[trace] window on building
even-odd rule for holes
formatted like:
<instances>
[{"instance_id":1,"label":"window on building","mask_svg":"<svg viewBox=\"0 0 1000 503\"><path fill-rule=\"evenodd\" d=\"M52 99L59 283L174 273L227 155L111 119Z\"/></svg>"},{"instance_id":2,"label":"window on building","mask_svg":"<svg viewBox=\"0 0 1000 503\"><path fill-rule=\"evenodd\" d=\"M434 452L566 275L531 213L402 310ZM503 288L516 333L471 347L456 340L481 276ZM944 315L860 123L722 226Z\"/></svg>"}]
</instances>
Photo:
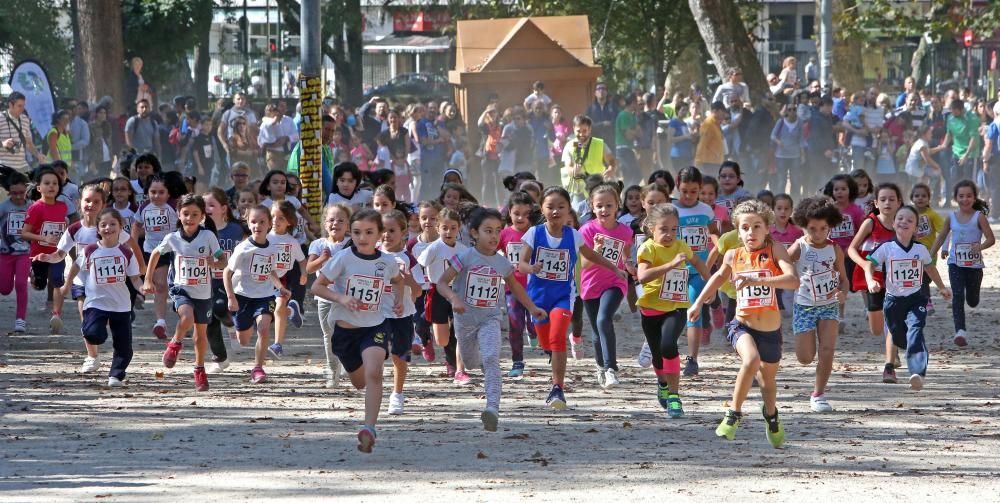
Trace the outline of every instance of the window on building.
<instances>
[{"instance_id":1,"label":"window on building","mask_svg":"<svg viewBox=\"0 0 1000 503\"><path fill-rule=\"evenodd\" d=\"M769 29L769 41L792 41L796 40L796 16L793 14L780 14L770 16Z\"/></svg>"},{"instance_id":2,"label":"window on building","mask_svg":"<svg viewBox=\"0 0 1000 503\"><path fill-rule=\"evenodd\" d=\"M811 40L814 35L815 19L815 15L803 15L801 18L802 25L801 28L801 38L804 40Z\"/></svg>"}]
</instances>

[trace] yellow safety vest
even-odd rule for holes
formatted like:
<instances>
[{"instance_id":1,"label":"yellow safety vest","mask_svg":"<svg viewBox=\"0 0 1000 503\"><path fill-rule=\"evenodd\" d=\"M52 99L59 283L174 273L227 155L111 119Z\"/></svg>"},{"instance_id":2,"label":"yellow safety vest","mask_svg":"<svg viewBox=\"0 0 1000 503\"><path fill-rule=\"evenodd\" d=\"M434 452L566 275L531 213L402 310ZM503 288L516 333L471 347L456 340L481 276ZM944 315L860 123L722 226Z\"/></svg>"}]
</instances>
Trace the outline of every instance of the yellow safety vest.
<instances>
[{"instance_id":1,"label":"yellow safety vest","mask_svg":"<svg viewBox=\"0 0 1000 503\"><path fill-rule=\"evenodd\" d=\"M577 140L573 140L565 146L566 149L570 149L571 155L574 160L574 165L580 161L577 158L578 155L582 157L583 170L587 176L594 174L601 175L605 172L604 157L605 145L603 140L592 136L588 146L581 147L579 153L576 152L577 146ZM576 179L572 177L573 168L564 165L561 170L561 178L564 188L571 194L585 194L586 189L584 180Z\"/></svg>"}]
</instances>

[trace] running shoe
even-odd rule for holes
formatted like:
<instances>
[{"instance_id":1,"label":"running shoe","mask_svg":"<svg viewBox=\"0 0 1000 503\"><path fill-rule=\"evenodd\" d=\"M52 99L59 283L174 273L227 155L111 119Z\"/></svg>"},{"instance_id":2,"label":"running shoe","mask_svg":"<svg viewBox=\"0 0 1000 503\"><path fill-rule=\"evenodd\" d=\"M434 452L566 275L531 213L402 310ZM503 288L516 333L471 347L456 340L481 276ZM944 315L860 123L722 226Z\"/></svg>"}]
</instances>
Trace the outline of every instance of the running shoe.
<instances>
[{"instance_id":1,"label":"running shoe","mask_svg":"<svg viewBox=\"0 0 1000 503\"><path fill-rule=\"evenodd\" d=\"M584 354L582 342L582 337L577 337L573 336L575 337L571 337L571 355L574 360L579 360L583 358Z\"/></svg>"},{"instance_id":2,"label":"running shoe","mask_svg":"<svg viewBox=\"0 0 1000 503\"><path fill-rule=\"evenodd\" d=\"M367 453L371 453L377 436L374 427L365 426L357 433L358 445L357 447L360 452Z\"/></svg>"},{"instance_id":3,"label":"running shoe","mask_svg":"<svg viewBox=\"0 0 1000 503\"><path fill-rule=\"evenodd\" d=\"M525 366L524 361L514 361L511 369L508 374L508 377L515 378L522 378Z\"/></svg>"},{"instance_id":4,"label":"running shoe","mask_svg":"<svg viewBox=\"0 0 1000 503\"><path fill-rule=\"evenodd\" d=\"M456 376L456 367L450 364L446 364L446 369L447 377L452 378Z\"/></svg>"},{"instance_id":5,"label":"running shoe","mask_svg":"<svg viewBox=\"0 0 1000 503\"><path fill-rule=\"evenodd\" d=\"M123 381L115 377L111 376L110 376L108 380L108 387L116 388L119 387L123 387L124 385Z\"/></svg>"},{"instance_id":6,"label":"running shoe","mask_svg":"<svg viewBox=\"0 0 1000 503\"><path fill-rule=\"evenodd\" d=\"M810 396L810 408L813 412L822 413L826 413L834 411L833 407L827 402L825 395L821 395L817 396Z\"/></svg>"},{"instance_id":7,"label":"running shoe","mask_svg":"<svg viewBox=\"0 0 1000 503\"><path fill-rule=\"evenodd\" d=\"M288 319L293 327L297 328L301 328L303 323L302 312L298 302L293 299L288 302L289 314Z\"/></svg>"},{"instance_id":8,"label":"running shoe","mask_svg":"<svg viewBox=\"0 0 1000 503\"><path fill-rule=\"evenodd\" d=\"M499 416L498 411L492 408L487 408L481 413L481 418L485 432L486 431L494 432L497 431Z\"/></svg>"},{"instance_id":9,"label":"running shoe","mask_svg":"<svg viewBox=\"0 0 1000 503\"><path fill-rule=\"evenodd\" d=\"M254 367L251 372L251 378L250 382L253 384L261 384L267 382L267 376L262 367Z\"/></svg>"},{"instance_id":10,"label":"running shoe","mask_svg":"<svg viewBox=\"0 0 1000 503\"><path fill-rule=\"evenodd\" d=\"M712 327L703 327L700 342L701 346L706 346L710 345L712 331Z\"/></svg>"},{"instance_id":11,"label":"running shoe","mask_svg":"<svg viewBox=\"0 0 1000 503\"><path fill-rule=\"evenodd\" d=\"M620 381L617 376L617 372L614 368L609 368L604 371L605 381L604 388L610 388L619 385Z\"/></svg>"},{"instance_id":12,"label":"running shoe","mask_svg":"<svg viewBox=\"0 0 1000 503\"><path fill-rule=\"evenodd\" d=\"M59 314L53 314L50 320L50 333L53 335L61 334L64 326L63 321Z\"/></svg>"},{"instance_id":13,"label":"running shoe","mask_svg":"<svg viewBox=\"0 0 1000 503\"><path fill-rule=\"evenodd\" d=\"M886 364L882 375L882 379L883 383L894 384L898 383L895 371L891 364Z\"/></svg>"},{"instance_id":14,"label":"running shoe","mask_svg":"<svg viewBox=\"0 0 1000 503\"><path fill-rule=\"evenodd\" d=\"M423 349L423 345L421 340L419 336L415 335L414 336L411 343L411 353L416 354L420 353Z\"/></svg>"},{"instance_id":15,"label":"running shoe","mask_svg":"<svg viewBox=\"0 0 1000 503\"><path fill-rule=\"evenodd\" d=\"M968 345L967 338L967 332L963 329L959 329L956 333L953 340L955 345L959 347L965 347Z\"/></svg>"},{"instance_id":16,"label":"running shoe","mask_svg":"<svg viewBox=\"0 0 1000 503\"><path fill-rule=\"evenodd\" d=\"M917 391L922 390L924 383L924 377L919 374L912 374L909 379L909 383L912 390Z\"/></svg>"},{"instance_id":17,"label":"running shoe","mask_svg":"<svg viewBox=\"0 0 1000 503\"><path fill-rule=\"evenodd\" d=\"M648 342L644 342L639 354L637 360L638 365L643 368L649 368L652 364L652 354L648 344Z\"/></svg>"},{"instance_id":18,"label":"running shoe","mask_svg":"<svg viewBox=\"0 0 1000 503\"><path fill-rule=\"evenodd\" d=\"M217 362L213 361L206 364L205 369L208 374L217 374L221 373L228 368L229 364L227 361Z\"/></svg>"},{"instance_id":19,"label":"running shoe","mask_svg":"<svg viewBox=\"0 0 1000 503\"><path fill-rule=\"evenodd\" d=\"M427 343L423 345L422 351L422 355L425 361L429 363L435 361L436 356L432 340L429 339Z\"/></svg>"},{"instance_id":20,"label":"running shoe","mask_svg":"<svg viewBox=\"0 0 1000 503\"><path fill-rule=\"evenodd\" d=\"M268 347L268 351L273 355L275 359L281 359L283 352L282 345L278 343L273 343Z\"/></svg>"},{"instance_id":21,"label":"running shoe","mask_svg":"<svg viewBox=\"0 0 1000 503\"><path fill-rule=\"evenodd\" d=\"M393 392L390 396L388 408L388 414L393 415L402 415L404 410L405 396L401 393L397 393Z\"/></svg>"},{"instance_id":22,"label":"running shoe","mask_svg":"<svg viewBox=\"0 0 1000 503\"><path fill-rule=\"evenodd\" d=\"M100 362L99 358L87 356L84 361L79 372L84 373L89 373L98 370L100 366Z\"/></svg>"},{"instance_id":23,"label":"running shoe","mask_svg":"<svg viewBox=\"0 0 1000 503\"><path fill-rule=\"evenodd\" d=\"M711 316L712 326L716 329L720 329L724 327L725 321L725 314L724 309L721 305L716 308L711 308Z\"/></svg>"},{"instance_id":24,"label":"running shoe","mask_svg":"<svg viewBox=\"0 0 1000 503\"><path fill-rule=\"evenodd\" d=\"M207 375L206 370L204 366L195 367L193 372L194 378L195 387L196 391L209 391L209 384Z\"/></svg>"},{"instance_id":25,"label":"running shoe","mask_svg":"<svg viewBox=\"0 0 1000 503\"><path fill-rule=\"evenodd\" d=\"M160 340L165 340L167 337L166 332L166 328L165 324L156 323L152 329L152 332L155 337Z\"/></svg>"},{"instance_id":26,"label":"running shoe","mask_svg":"<svg viewBox=\"0 0 1000 503\"><path fill-rule=\"evenodd\" d=\"M600 387L604 388L606 385L606 378L605 369L601 368L598 368L597 373L597 382Z\"/></svg>"},{"instance_id":27,"label":"running shoe","mask_svg":"<svg viewBox=\"0 0 1000 503\"><path fill-rule=\"evenodd\" d=\"M471 376L464 371L458 371L454 373L453 383L459 385L466 385L471 384Z\"/></svg>"},{"instance_id":28,"label":"running shoe","mask_svg":"<svg viewBox=\"0 0 1000 503\"><path fill-rule=\"evenodd\" d=\"M669 390L668 386L658 382L657 387L657 393L658 401L661 407L665 410L669 410L669 398L671 394Z\"/></svg>"},{"instance_id":29,"label":"running shoe","mask_svg":"<svg viewBox=\"0 0 1000 503\"><path fill-rule=\"evenodd\" d=\"M697 360L689 356L685 360L685 366L682 374L686 377L691 377L699 375L699 366Z\"/></svg>"},{"instance_id":30,"label":"running shoe","mask_svg":"<svg viewBox=\"0 0 1000 503\"><path fill-rule=\"evenodd\" d=\"M667 400L668 405L667 410L669 418L675 419L683 417L684 413L681 400L678 394L669 394Z\"/></svg>"},{"instance_id":31,"label":"running shoe","mask_svg":"<svg viewBox=\"0 0 1000 503\"><path fill-rule=\"evenodd\" d=\"M167 368L173 368L177 360L182 347L182 343L172 341L167 344L162 357L162 363Z\"/></svg>"},{"instance_id":32,"label":"running shoe","mask_svg":"<svg viewBox=\"0 0 1000 503\"><path fill-rule=\"evenodd\" d=\"M773 416L769 417L766 413L766 406L762 404L761 407L762 414L765 420L766 436L767 439L774 448L779 448L783 444L785 437L784 429L779 418L777 408Z\"/></svg>"},{"instance_id":33,"label":"running shoe","mask_svg":"<svg viewBox=\"0 0 1000 503\"><path fill-rule=\"evenodd\" d=\"M723 419L720 423L715 432L718 437L723 437L729 440L734 440L738 428L742 419L742 413L728 408Z\"/></svg>"},{"instance_id":34,"label":"running shoe","mask_svg":"<svg viewBox=\"0 0 1000 503\"><path fill-rule=\"evenodd\" d=\"M24 334L26 331L26 324L25 320L21 319L17 319L15 322L13 332L16 334Z\"/></svg>"},{"instance_id":35,"label":"running shoe","mask_svg":"<svg viewBox=\"0 0 1000 503\"><path fill-rule=\"evenodd\" d=\"M562 388L558 385L553 385L553 386L546 400L546 404L552 408L558 410L564 410L567 406L566 400Z\"/></svg>"}]
</instances>

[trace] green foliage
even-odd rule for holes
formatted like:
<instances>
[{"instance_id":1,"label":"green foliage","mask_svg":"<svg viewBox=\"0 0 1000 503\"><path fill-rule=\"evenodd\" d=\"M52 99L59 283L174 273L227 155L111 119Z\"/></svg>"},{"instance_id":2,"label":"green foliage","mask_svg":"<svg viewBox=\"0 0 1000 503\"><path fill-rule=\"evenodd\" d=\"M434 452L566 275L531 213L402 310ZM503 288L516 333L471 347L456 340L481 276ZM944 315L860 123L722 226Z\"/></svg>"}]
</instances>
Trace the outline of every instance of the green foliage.
<instances>
[{"instance_id":1,"label":"green foliage","mask_svg":"<svg viewBox=\"0 0 1000 503\"><path fill-rule=\"evenodd\" d=\"M73 52L66 49L72 46L72 33L67 29L60 28L59 13L61 7L60 3L49 0L6 0L0 10L0 51L10 55L14 64L23 59L35 59L42 63L48 72L54 90L57 95L71 95L73 85L72 58ZM0 69L1 76L6 80L12 67Z\"/></svg>"},{"instance_id":2,"label":"green foliage","mask_svg":"<svg viewBox=\"0 0 1000 503\"><path fill-rule=\"evenodd\" d=\"M871 40L879 38L897 39L905 37L916 37L929 33L933 38L946 40L960 37L966 28L972 28L977 39L992 37L1000 25L1000 2L975 2L970 11L968 2L951 0L931 0L928 4L921 2L906 2L890 0L866 0L844 10L834 21L838 30L844 30L848 36Z\"/></svg>"},{"instance_id":3,"label":"green foliage","mask_svg":"<svg viewBox=\"0 0 1000 503\"><path fill-rule=\"evenodd\" d=\"M174 80L172 73L177 71L177 63L196 46L199 32L209 29L212 19L213 0L122 0L122 13L124 44L127 59L137 55L145 61L143 73L152 83L160 83Z\"/></svg>"}]
</instances>

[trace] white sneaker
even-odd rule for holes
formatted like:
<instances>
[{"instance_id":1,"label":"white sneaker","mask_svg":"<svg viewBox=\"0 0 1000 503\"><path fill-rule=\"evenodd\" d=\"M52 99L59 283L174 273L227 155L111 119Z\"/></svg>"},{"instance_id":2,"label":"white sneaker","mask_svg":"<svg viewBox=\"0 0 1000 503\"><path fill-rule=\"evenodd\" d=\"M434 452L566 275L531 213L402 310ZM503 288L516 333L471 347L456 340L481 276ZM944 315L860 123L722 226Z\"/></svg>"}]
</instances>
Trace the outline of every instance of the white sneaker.
<instances>
[{"instance_id":1,"label":"white sneaker","mask_svg":"<svg viewBox=\"0 0 1000 503\"><path fill-rule=\"evenodd\" d=\"M810 407L812 411L819 413L826 413L831 412L835 409L827 402L825 395L821 395L817 396L810 396Z\"/></svg>"},{"instance_id":2,"label":"white sneaker","mask_svg":"<svg viewBox=\"0 0 1000 503\"><path fill-rule=\"evenodd\" d=\"M230 366L227 360L222 362L208 362L205 366L205 370L207 374L216 374L221 373Z\"/></svg>"},{"instance_id":3,"label":"white sneaker","mask_svg":"<svg viewBox=\"0 0 1000 503\"><path fill-rule=\"evenodd\" d=\"M917 391L922 390L924 382L923 376L916 374L912 374L909 379L909 382L912 390Z\"/></svg>"},{"instance_id":4,"label":"white sneaker","mask_svg":"<svg viewBox=\"0 0 1000 503\"><path fill-rule=\"evenodd\" d=\"M328 369L326 375L325 388L330 389L338 387L340 375L339 368L332 371Z\"/></svg>"},{"instance_id":5,"label":"white sneaker","mask_svg":"<svg viewBox=\"0 0 1000 503\"><path fill-rule=\"evenodd\" d=\"M404 408L405 397L403 394L394 392L390 396L388 408L388 414L393 415L402 415Z\"/></svg>"},{"instance_id":6,"label":"white sneaker","mask_svg":"<svg viewBox=\"0 0 1000 503\"><path fill-rule=\"evenodd\" d=\"M641 350L637 359L638 364L644 368L649 368L652 364L652 354L647 342L644 342Z\"/></svg>"},{"instance_id":7,"label":"white sneaker","mask_svg":"<svg viewBox=\"0 0 1000 503\"><path fill-rule=\"evenodd\" d=\"M610 388L621 384L617 376L616 370L609 368L604 371L605 383L604 388Z\"/></svg>"},{"instance_id":8,"label":"white sneaker","mask_svg":"<svg viewBox=\"0 0 1000 503\"><path fill-rule=\"evenodd\" d=\"M84 361L79 372L84 373L89 373L98 370L100 366L100 362L99 358L91 357L87 356Z\"/></svg>"},{"instance_id":9,"label":"white sneaker","mask_svg":"<svg viewBox=\"0 0 1000 503\"><path fill-rule=\"evenodd\" d=\"M597 373L597 383L603 388L605 387L606 383L606 376L603 368L598 368Z\"/></svg>"},{"instance_id":10,"label":"white sneaker","mask_svg":"<svg viewBox=\"0 0 1000 503\"><path fill-rule=\"evenodd\" d=\"M122 387L124 386L123 381L115 377L109 377L108 382L108 387L116 388L117 387Z\"/></svg>"}]
</instances>

